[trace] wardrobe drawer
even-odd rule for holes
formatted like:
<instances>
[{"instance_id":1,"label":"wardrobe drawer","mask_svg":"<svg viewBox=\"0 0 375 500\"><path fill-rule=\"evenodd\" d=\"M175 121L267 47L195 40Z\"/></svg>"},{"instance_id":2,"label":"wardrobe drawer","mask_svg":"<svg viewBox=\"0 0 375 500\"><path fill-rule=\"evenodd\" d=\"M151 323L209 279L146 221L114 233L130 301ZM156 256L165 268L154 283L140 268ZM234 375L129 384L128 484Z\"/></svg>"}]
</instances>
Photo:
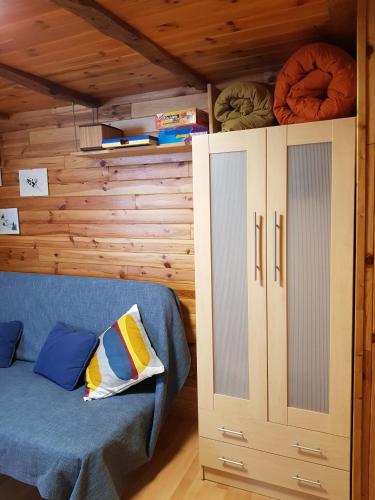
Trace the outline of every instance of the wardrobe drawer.
<instances>
[{"instance_id":1,"label":"wardrobe drawer","mask_svg":"<svg viewBox=\"0 0 375 500\"><path fill-rule=\"evenodd\" d=\"M350 438L331 435L294 427L230 416L224 416L208 410L199 409L199 432L200 436L228 443L251 448L305 461L350 471Z\"/></svg>"},{"instance_id":2,"label":"wardrobe drawer","mask_svg":"<svg viewBox=\"0 0 375 500\"><path fill-rule=\"evenodd\" d=\"M269 453L204 438L200 438L200 457L201 465L238 476L271 484L301 493L312 495L331 500L349 500L350 482L349 472L280 456Z\"/></svg>"}]
</instances>

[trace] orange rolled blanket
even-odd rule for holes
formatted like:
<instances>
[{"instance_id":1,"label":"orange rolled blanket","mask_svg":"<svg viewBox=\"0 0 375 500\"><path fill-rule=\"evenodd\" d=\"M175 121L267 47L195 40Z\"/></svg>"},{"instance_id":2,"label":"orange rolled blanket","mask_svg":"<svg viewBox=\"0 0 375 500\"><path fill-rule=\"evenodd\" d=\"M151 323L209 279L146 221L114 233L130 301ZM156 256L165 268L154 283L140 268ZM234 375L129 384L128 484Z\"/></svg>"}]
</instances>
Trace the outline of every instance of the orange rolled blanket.
<instances>
[{"instance_id":1,"label":"orange rolled blanket","mask_svg":"<svg viewBox=\"0 0 375 500\"><path fill-rule=\"evenodd\" d=\"M325 43L315 43L304 46L294 53L284 65L277 77L274 100L274 114L280 124L288 124L331 119L350 116L355 113L356 97L356 64L353 58L341 48Z\"/></svg>"}]
</instances>

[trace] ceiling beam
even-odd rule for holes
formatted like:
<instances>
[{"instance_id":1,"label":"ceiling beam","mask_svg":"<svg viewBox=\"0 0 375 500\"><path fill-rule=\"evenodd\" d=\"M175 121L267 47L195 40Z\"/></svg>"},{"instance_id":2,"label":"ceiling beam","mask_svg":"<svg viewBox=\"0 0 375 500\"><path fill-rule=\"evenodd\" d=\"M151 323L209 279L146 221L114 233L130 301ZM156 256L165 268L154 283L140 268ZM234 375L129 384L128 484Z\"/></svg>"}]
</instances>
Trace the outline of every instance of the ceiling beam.
<instances>
[{"instance_id":1,"label":"ceiling beam","mask_svg":"<svg viewBox=\"0 0 375 500\"><path fill-rule=\"evenodd\" d=\"M100 104L99 100L91 96L79 92L39 76L14 68L5 64L0 63L0 77L4 78L29 89L49 96L58 99L75 103L91 108L98 107Z\"/></svg>"},{"instance_id":2,"label":"ceiling beam","mask_svg":"<svg viewBox=\"0 0 375 500\"><path fill-rule=\"evenodd\" d=\"M140 54L152 63L161 67L181 78L185 85L194 87L199 90L206 90L207 82L205 78L161 47L154 42L137 29L99 4L94 0L52 0L54 3L80 17L100 31L104 34L120 41Z\"/></svg>"}]
</instances>

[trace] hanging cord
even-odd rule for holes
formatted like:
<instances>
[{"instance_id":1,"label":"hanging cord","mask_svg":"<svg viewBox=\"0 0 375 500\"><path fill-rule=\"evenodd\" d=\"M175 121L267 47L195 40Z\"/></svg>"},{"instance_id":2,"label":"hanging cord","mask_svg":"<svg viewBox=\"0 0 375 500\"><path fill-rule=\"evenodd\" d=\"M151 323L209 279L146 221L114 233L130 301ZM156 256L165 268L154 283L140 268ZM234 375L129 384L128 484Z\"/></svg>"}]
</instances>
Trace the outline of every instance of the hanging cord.
<instances>
[{"instance_id":1,"label":"hanging cord","mask_svg":"<svg viewBox=\"0 0 375 500\"><path fill-rule=\"evenodd\" d=\"M74 138L76 146L76 150L79 151L79 147L77 134L76 123L75 108L75 104L76 103L72 102L72 108L73 120L74 134Z\"/></svg>"}]
</instances>

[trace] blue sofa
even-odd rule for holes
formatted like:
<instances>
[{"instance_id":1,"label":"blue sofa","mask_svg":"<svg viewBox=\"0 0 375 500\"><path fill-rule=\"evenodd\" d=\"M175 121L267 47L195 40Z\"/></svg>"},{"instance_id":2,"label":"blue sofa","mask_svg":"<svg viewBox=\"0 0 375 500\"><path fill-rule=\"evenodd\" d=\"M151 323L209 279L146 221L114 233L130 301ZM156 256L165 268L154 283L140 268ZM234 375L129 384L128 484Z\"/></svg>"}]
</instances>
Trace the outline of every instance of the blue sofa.
<instances>
[{"instance_id":1,"label":"blue sofa","mask_svg":"<svg viewBox=\"0 0 375 500\"><path fill-rule=\"evenodd\" d=\"M43 498L51 500L118 500L131 479L129 473L151 458L164 417L172 400L184 383L190 367L190 359L178 301L173 291L160 285L129 281L2 272L0 276L0 321L21 320L24 325L23 335L16 354L16 360L10 368L0 369L0 473L36 486ZM48 334L57 321L89 329L100 334L135 303L139 306L143 322L153 345L166 369L164 373L135 386L125 393L107 399L83 402L84 386L69 392L33 372L33 365Z\"/></svg>"}]
</instances>

